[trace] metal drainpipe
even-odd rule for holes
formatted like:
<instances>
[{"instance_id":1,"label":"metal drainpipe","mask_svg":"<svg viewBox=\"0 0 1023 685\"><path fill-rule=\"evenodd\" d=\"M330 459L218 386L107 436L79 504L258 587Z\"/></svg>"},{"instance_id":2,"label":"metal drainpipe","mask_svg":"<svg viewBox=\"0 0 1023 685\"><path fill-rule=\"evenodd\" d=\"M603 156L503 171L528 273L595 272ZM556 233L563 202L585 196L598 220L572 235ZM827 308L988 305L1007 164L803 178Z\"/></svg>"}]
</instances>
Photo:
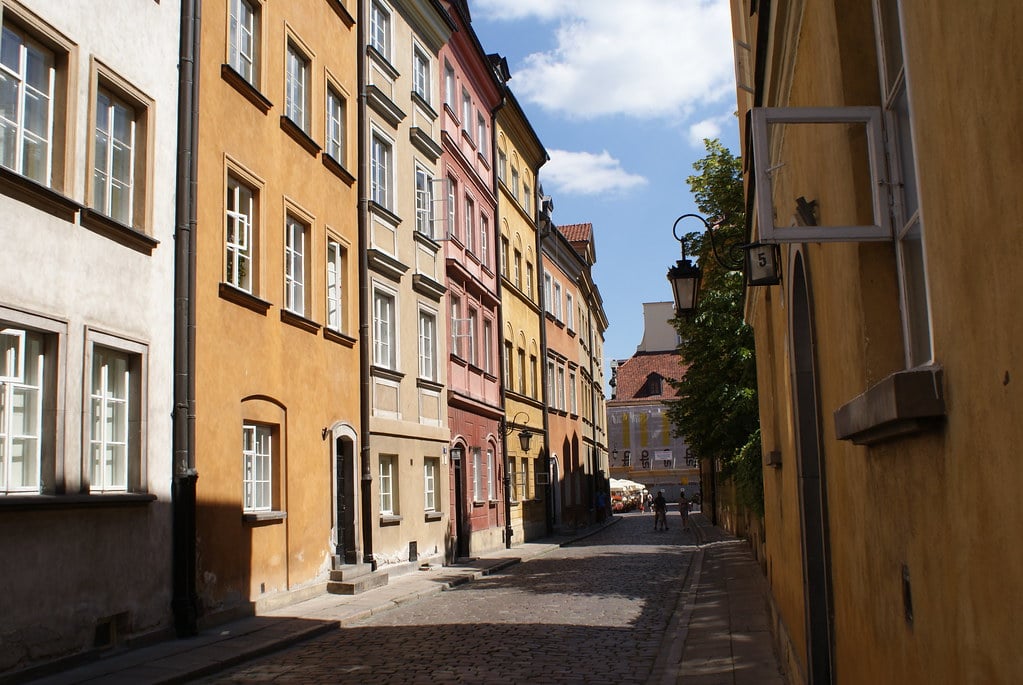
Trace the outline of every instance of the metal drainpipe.
<instances>
[{"instance_id":1,"label":"metal drainpipe","mask_svg":"<svg viewBox=\"0 0 1023 685\"><path fill-rule=\"evenodd\" d=\"M196 548L196 487L198 475L195 465L195 333L196 325L195 290L197 161L195 154L198 147L198 113L201 0L184 0L181 5L177 161L177 185L174 284L174 336L173 383L174 401L172 435L172 573L173 591L171 605L177 637L187 637L198 633L197 559Z\"/></svg>"},{"instance_id":2,"label":"metal drainpipe","mask_svg":"<svg viewBox=\"0 0 1023 685\"><path fill-rule=\"evenodd\" d=\"M511 486L508 453L508 438L506 386L508 380L504 374L505 367L502 356L504 347L502 343L499 349L498 360L501 394L501 405L504 416L501 422L502 457L503 471L505 518L505 544L508 549L512 548L513 528L511 522ZM496 161L492 166L492 186L495 190L498 211L493 223L493 242L498 259L502 258L498 253L500 249L500 232L499 195L500 195L497 164L497 147L496 134L491 136L491 159ZM500 269L496 269L498 273L497 279L498 315L498 329L500 333L498 340L503 336L504 327L503 306L503 284ZM496 133L496 113L506 105L506 98L502 96L501 102L490 112L491 120L491 131Z\"/></svg>"},{"instance_id":3,"label":"metal drainpipe","mask_svg":"<svg viewBox=\"0 0 1023 685\"><path fill-rule=\"evenodd\" d=\"M373 553L372 492L372 459L370 433L370 405L371 399L370 368L370 323L369 314L372 304L370 297L368 251L369 247L368 206L369 171L368 156L365 152L367 116L365 33L366 0L361 0L358 4L357 38L358 44L357 65L359 89L358 109L359 197L358 217L359 265L359 302L360 383L361 391L360 413L361 431L360 460L361 464L361 507L363 530L363 562L370 564L374 572L378 567Z\"/></svg>"},{"instance_id":4,"label":"metal drainpipe","mask_svg":"<svg viewBox=\"0 0 1023 685\"><path fill-rule=\"evenodd\" d=\"M543 215L537 227L535 246L537 257L537 287L541 321L540 331L541 343L541 353L540 368L542 402L544 463L547 476L547 483L545 487L545 505L546 531L547 535L553 534L555 515L553 497L553 485L551 477L551 463L549 433L549 400L547 390L548 386L546 375L548 350L547 341L546 308L544 284L545 270L543 256L543 244L544 232L549 233L553 228L552 218L548 215Z\"/></svg>"}]
</instances>

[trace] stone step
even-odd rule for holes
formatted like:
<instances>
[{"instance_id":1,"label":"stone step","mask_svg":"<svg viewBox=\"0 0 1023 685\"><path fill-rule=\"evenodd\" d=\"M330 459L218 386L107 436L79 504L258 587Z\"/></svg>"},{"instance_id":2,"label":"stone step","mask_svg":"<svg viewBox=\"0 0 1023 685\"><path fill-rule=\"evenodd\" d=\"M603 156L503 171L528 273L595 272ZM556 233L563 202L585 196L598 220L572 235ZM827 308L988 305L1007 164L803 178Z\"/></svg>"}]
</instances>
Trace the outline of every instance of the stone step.
<instances>
[{"instance_id":1,"label":"stone step","mask_svg":"<svg viewBox=\"0 0 1023 685\"><path fill-rule=\"evenodd\" d=\"M330 571L330 581L351 581L362 576L372 573L372 564L359 563L357 564L343 565L335 568Z\"/></svg>"},{"instance_id":2,"label":"stone step","mask_svg":"<svg viewBox=\"0 0 1023 685\"><path fill-rule=\"evenodd\" d=\"M384 586L388 584L388 574L378 571L346 581L338 581L332 580L327 582L327 591L332 594L349 595L354 595L362 593L375 588Z\"/></svg>"}]
</instances>

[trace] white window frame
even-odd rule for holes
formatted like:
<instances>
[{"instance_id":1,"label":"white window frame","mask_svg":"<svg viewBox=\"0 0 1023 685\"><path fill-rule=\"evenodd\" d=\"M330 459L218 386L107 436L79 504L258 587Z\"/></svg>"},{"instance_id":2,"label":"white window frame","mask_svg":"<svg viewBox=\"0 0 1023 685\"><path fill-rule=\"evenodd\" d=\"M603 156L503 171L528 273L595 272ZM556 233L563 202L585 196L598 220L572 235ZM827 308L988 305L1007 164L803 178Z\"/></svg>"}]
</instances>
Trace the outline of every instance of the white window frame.
<instances>
[{"instance_id":1,"label":"white window frame","mask_svg":"<svg viewBox=\"0 0 1023 685\"><path fill-rule=\"evenodd\" d=\"M493 325L489 319L484 319L483 326L483 347L481 352L482 360L482 367L485 373L492 373L492 351L494 338L493 335Z\"/></svg>"},{"instance_id":2,"label":"white window frame","mask_svg":"<svg viewBox=\"0 0 1023 685\"><path fill-rule=\"evenodd\" d=\"M372 200L381 206L391 210L393 203L393 166L394 144L392 140L374 129L371 136L371 191L370 196Z\"/></svg>"},{"instance_id":3,"label":"white window frame","mask_svg":"<svg viewBox=\"0 0 1023 685\"><path fill-rule=\"evenodd\" d=\"M372 1L370 7L369 35L368 37L370 46L377 50L386 60L391 61L391 13L386 5L376 0Z\"/></svg>"},{"instance_id":4,"label":"white window frame","mask_svg":"<svg viewBox=\"0 0 1023 685\"><path fill-rule=\"evenodd\" d=\"M434 223L434 203L432 195L435 179L426 167L416 161L414 171L415 203L416 212L415 227L417 232L432 239L434 235L433 231Z\"/></svg>"},{"instance_id":5,"label":"white window frame","mask_svg":"<svg viewBox=\"0 0 1023 685\"><path fill-rule=\"evenodd\" d=\"M522 264L523 260L521 251L516 248L513 252L512 269L513 267L513 276L512 281L516 288L521 290L522 282Z\"/></svg>"},{"instance_id":6,"label":"white window frame","mask_svg":"<svg viewBox=\"0 0 1023 685\"><path fill-rule=\"evenodd\" d=\"M435 512L439 511L438 505L438 488L437 488L439 468L439 459L428 457L424 459L424 511L429 512Z\"/></svg>"},{"instance_id":7,"label":"white window frame","mask_svg":"<svg viewBox=\"0 0 1023 685\"><path fill-rule=\"evenodd\" d=\"M344 331L344 281L344 261L346 254L345 247L332 236L328 236L326 247L326 303L327 307L326 320L326 328L339 332Z\"/></svg>"},{"instance_id":8,"label":"white window frame","mask_svg":"<svg viewBox=\"0 0 1023 685\"><path fill-rule=\"evenodd\" d=\"M501 182L506 182L507 172L507 155L502 149L498 148L497 156L498 156L497 166L498 180Z\"/></svg>"},{"instance_id":9,"label":"white window frame","mask_svg":"<svg viewBox=\"0 0 1023 685\"><path fill-rule=\"evenodd\" d=\"M526 395L526 354L524 349L520 347L516 349L516 372L515 387L516 391L523 395Z\"/></svg>"},{"instance_id":10,"label":"white window frame","mask_svg":"<svg viewBox=\"0 0 1023 685\"><path fill-rule=\"evenodd\" d=\"M227 178L227 189L225 197L225 267L224 276L225 282L238 289L250 293L254 293L256 257L254 249L254 224L257 190L230 172Z\"/></svg>"},{"instance_id":11,"label":"white window frame","mask_svg":"<svg viewBox=\"0 0 1023 685\"><path fill-rule=\"evenodd\" d=\"M558 321L562 320L563 315L562 284L556 278L553 282L553 303L554 309L553 314Z\"/></svg>"},{"instance_id":12,"label":"white window frame","mask_svg":"<svg viewBox=\"0 0 1023 685\"><path fill-rule=\"evenodd\" d=\"M572 293L566 292L565 296L566 298L565 310L566 314L566 325L569 330L575 330L575 316L574 299Z\"/></svg>"},{"instance_id":13,"label":"white window frame","mask_svg":"<svg viewBox=\"0 0 1023 685\"><path fill-rule=\"evenodd\" d=\"M310 225L303 220L288 212L285 219L284 264L284 308L289 311L301 316L305 316L306 306L306 290L305 285L307 269L306 267L307 247L309 241Z\"/></svg>"},{"instance_id":14,"label":"white window frame","mask_svg":"<svg viewBox=\"0 0 1023 685\"><path fill-rule=\"evenodd\" d=\"M533 286L534 276L532 263L527 258L525 261L526 285L525 293L531 301L534 297Z\"/></svg>"},{"instance_id":15,"label":"white window frame","mask_svg":"<svg viewBox=\"0 0 1023 685\"><path fill-rule=\"evenodd\" d=\"M496 457L496 453L493 447L488 446L486 453L487 479L487 493L488 501L496 501L496 466L495 461Z\"/></svg>"},{"instance_id":16,"label":"white window frame","mask_svg":"<svg viewBox=\"0 0 1023 685\"><path fill-rule=\"evenodd\" d=\"M393 370L397 369L397 347L398 343L397 332L397 314L398 304L397 295L394 291L375 285L373 292L373 362L375 366Z\"/></svg>"},{"instance_id":17,"label":"white window frame","mask_svg":"<svg viewBox=\"0 0 1023 685\"><path fill-rule=\"evenodd\" d=\"M379 510L380 515L396 515L397 509L396 485L397 481L397 458L393 455L380 455L379 460Z\"/></svg>"},{"instance_id":18,"label":"white window frame","mask_svg":"<svg viewBox=\"0 0 1023 685\"><path fill-rule=\"evenodd\" d=\"M451 64L445 60L445 84L444 103L449 107L452 112L456 111L456 101L457 97L456 80L456 76L455 71Z\"/></svg>"},{"instance_id":19,"label":"white window frame","mask_svg":"<svg viewBox=\"0 0 1023 685\"><path fill-rule=\"evenodd\" d=\"M463 88L462 91L462 128L466 135L472 140L472 123L471 119L472 109L472 99L467 89Z\"/></svg>"},{"instance_id":20,"label":"white window frame","mask_svg":"<svg viewBox=\"0 0 1023 685\"><path fill-rule=\"evenodd\" d=\"M483 502L483 474L482 453L480 447L472 447L473 467L473 502Z\"/></svg>"},{"instance_id":21,"label":"white window frame","mask_svg":"<svg viewBox=\"0 0 1023 685\"><path fill-rule=\"evenodd\" d=\"M56 53L38 41L30 34L5 22L2 26L1 44L12 35L19 40L17 69L0 63L0 76L15 83L17 106L16 120L0 116L0 136L5 131L13 131L14 157L13 164L8 164L0 157L0 164L19 174L50 187L52 181L53 159L54 100L56 95ZM27 65L30 51L42 57L45 67L46 92L27 82ZM45 131L45 137L33 132L32 127L26 124L25 117L28 109L25 105L29 99L46 101L43 110L46 118L42 125L34 128ZM27 145L42 146L43 166L30 174L26 168L27 157L25 153Z\"/></svg>"},{"instance_id":22,"label":"white window frame","mask_svg":"<svg viewBox=\"0 0 1023 685\"><path fill-rule=\"evenodd\" d=\"M546 384L547 394L547 400L548 406L557 409L557 400L555 392L555 386L556 364L552 359L548 359L546 364L547 370Z\"/></svg>"},{"instance_id":23,"label":"white window frame","mask_svg":"<svg viewBox=\"0 0 1023 685\"><path fill-rule=\"evenodd\" d=\"M578 414L577 387L577 377L575 372L570 371L569 374L568 386L569 404L569 411L573 414Z\"/></svg>"},{"instance_id":24,"label":"white window frame","mask_svg":"<svg viewBox=\"0 0 1023 685\"><path fill-rule=\"evenodd\" d=\"M273 511L273 428L267 425L245 422L243 426L243 444L242 448L243 462L242 476L243 486L243 512Z\"/></svg>"},{"instance_id":25,"label":"white window frame","mask_svg":"<svg viewBox=\"0 0 1023 685\"><path fill-rule=\"evenodd\" d=\"M437 381L437 357L438 353L437 342L437 322L438 316L436 311L420 307L418 321L419 351L419 377L431 381Z\"/></svg>"},{"instance_id":26,"label":"white window frame","mask_svg":"<svg viewBox=\"0 0 1023 685\"><path fill-rule=\"evenodd\" d=\"M431 60L427 52L417 45L413 45L413 92L429 105L432 105L432 101Z\"/></svg>"},{"instance_id":27,"label":"white window frame","mask_svg":"<svg viewBox=\"0 0 1023 685\"><path fill-rule=\"evenodd\" d=\"M532 208L532 194L531 187L524 180L522 184L523 188L522 200L523 208L527 215L531 216Z\"/></svg>"},{"instance_id":28,"label":"white window frame","mask_svg":"<svg viewBox=\"0 0 1023 685\"><path fill-rule=\"evenodd\" d=\"M863 241L891 240L892 236L888 207L888 180L885 165L885 153L881 109L873 106L824 108L818 107L761 107L752 109L752 126L755 176L756 180L757 225L761 242L772 243L795 242ZM872 194L873 224L861 226L783 226L778 223L788 218L774 216L772 174L789 162L777 161L779 150L771 150L772 142L768 137L768 126L786 125L843 124L858 124L865 128ZM772 144L778 147L780 138L776 136ZM796 198L791 198L794 209Z\"/></svg>"},{"instance_id":29,"label":"white window frame","mask_svg":"<svg viewBox=\"0 0 1023 685\"><path fill-rule=\"evenodd\" d=\"M111 348L94 345L92 349L92 368L90 376L90 422L89 455L90 491L128 491L130 458L130 431L133 415L133 403L137 402L133 390L133 368L137 368L130 353ZM117 362L123 363L123 371L115 374L110 367ZM118 382L117 375L122 376Z\"/></svg>"},{"instance_id":30,"label":"white window frame","mask_svg":"<svg viewBox=\"0 0 1023 685\"><path fill-rule=\"evenodd\" d=\"M94 131L93 184L93 207L113 219L129 226L133 224L135 205L136 124L137 114L135 107L105 87L99 87L96 94L96 118ZM118 177L116 157L124 155L127 159L126 178ZM124 139L117 138L117 117L123 117L127 124ZM123 200L115 206L114 195L118 189ZM106 124L101 126L101 120Z\"/></svg>"},{"instance_id":31,"label":"white window frame","mask_svg":"<svg viewBox=\"0 0 1023 685\"><path fill-rule=\"evenodd\" d=\"M4 352L0 380L0 493L38 494L42 483L43 460L42 447L45 429L43 409L49 371L47 363L45 333L22 329L15 324L6 324L0 334L16 344L0 348ZM30 408L34 401L35 412L25 411L20 424L31 422L36 430L14 434L14 413L20 407ZM19 484L12 487L11 479L15 469L15 442L20 443L21 449L22 478ZM39 353L28 358L30 345L39 348ZM27 462L29 476L34 470L34 478L25 479Z\"/></svg>"},{"instance_id":32,"label":"white window frame","mask_svg":"<svg viewBox=\"0 0 1023 685\"><path fill-rule=\"evenodd\" d=\"M453 238L457 236L457 196L458 182L452 177L448 175L447 180L447 228L446 233L449 238Z\"/></svg>"},{"instance_id":33,"label":"white window frame","mask_svg":"<svg viewBox=\"0 0 1023 685\"><path fill-rule=\"evenodd\" d=\"M327 84L325 127L325 153L343 166L346 162L345 147L347 99L333 84Z\"/></svg>"},{"instance_id":34,"label":"white window frame","mask_svg":"<svg viewBox=\"0 0 1023 685\"><path fill-rule=\"evenodd\" d=\"M487 215L481 213L480 218L480 230L479 253L480 260L484 266L488 266L489 252L489 221Z\"/></svg>"},{"instance_id":35,"label":"white window frame","mask_svg":"<svg viewBox=\"0 0 1023 685\"><path fill-rule=\"evenodd\" d=\"M474 199L467 194L464 199L463 219L465 224L464 229L464 240L465 248L469 253L474 253L475 237L475 212L476 212Z\"/></svg>"},{"instance_id":36,"label":"white window frame","mask_svg":"<svg viewBox=\"0 0 1023 685\"><path fill-rule=\"evenodd\" d=\"M557 390L557 401L556 405L559 410L566 410L566 384L565 369L564 365L559 364L556 369L557 377L556 392Z\"/></svg>"},{"instance_id":37,"label":"white window frame","mask_svg":"<svg viewBox=\"0 0 1023 685\"><path fill-rule=\"evenodd\" d=\"M488 156L486 141L487 141L487 128L485 119L481 111L477 111L477 119L476 123L477 129L477 143L480 156L486 159Z\"/></svg>"},{"instance_id":38,"label":"white window frame","mask_svg":"<svg viewBox=\"0 0 1023 685\"><path fill-rule=\"evenodd\" d=\"M309 111L310 79L312 60L298 45L294 40L288 39L286 51L285 86L285 115L303 131L308 131L310 122Z\"/></svg>"},{"instance_id":39,"label":"white window frame","mask_svg":"<svg viewBox=\"0 0 1023 685\"><path fill-rule=\"evenodd\" d=\"M229 38L228 42L229 50L228 60L230 67L252 85L257 83L259 75L259 4L246 0L230 0L229 20ZM245 42L238 37L247 38L250 50L246 52L244 48Z\"/></svg>"}]
</instances>

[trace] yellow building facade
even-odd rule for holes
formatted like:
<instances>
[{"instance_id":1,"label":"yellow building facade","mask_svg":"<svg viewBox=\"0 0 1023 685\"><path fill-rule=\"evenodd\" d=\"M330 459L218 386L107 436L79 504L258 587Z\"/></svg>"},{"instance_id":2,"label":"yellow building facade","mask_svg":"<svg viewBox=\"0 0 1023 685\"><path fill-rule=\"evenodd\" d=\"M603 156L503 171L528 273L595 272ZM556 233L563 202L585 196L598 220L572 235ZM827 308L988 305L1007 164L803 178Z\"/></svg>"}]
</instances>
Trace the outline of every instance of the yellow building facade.
<instances>
[{"instance_id":1,"label":"yellow building facade","mask_svg":"<svg viewBox=\"0 0 1023 685\"><path fill-rule=\"evenodd\" d=\"M542 454L544 430L542 368L543 318L537 285L539 242L536 219L540 197L536 180L539 169L548 159L546 151L511 91L506 91L506 105L497 112L496 130L502 322L503 332L503 378L505 417L505 449L510 498L510 524L513 541L531 540L545 535L547 511L544 478L537 479L537 474L546 474L546 464ZM525 430L533 435L529 451L523 451L519 435Z\"/></svg>"},{"instance_id":2,"label":"yellow building facade","mask_svg":"<svg viewBox=\"0 0 1023 685\"><path fill-rule=\"evenodd\" d=\"M973 5L945 1L926 4L881 0L870 3L732 0L751 240L780 244L781 284L748 289L746 314L755 331L764 464L766 566L778 642L793 683L903 683L1015 682L1023 669L1013 625L1023 606L1023 552L1014 539L1023 519L1018 490L1023 471L1017 458L1021 330L1016 218L1023 206L1020 194L1019 78L1023 7L1009 0Z\"/></svg>"},{"instance_id":3,"label":"yellow building facade","mask_svg":"<svg viewBox=\"0 0 1023 685\"><path fill-rule=\"evenodd\" d=\"M210 619L286 599L300 589L321 592L329 570L341 560L360 558L364 543L358 484L359 388L356 98L357 94L355 1L298 0L284 4L258 0L226 0L204 4L201 42L196 259L196 421L198 595L201 614Z\"/></svg>"}]
</instances>

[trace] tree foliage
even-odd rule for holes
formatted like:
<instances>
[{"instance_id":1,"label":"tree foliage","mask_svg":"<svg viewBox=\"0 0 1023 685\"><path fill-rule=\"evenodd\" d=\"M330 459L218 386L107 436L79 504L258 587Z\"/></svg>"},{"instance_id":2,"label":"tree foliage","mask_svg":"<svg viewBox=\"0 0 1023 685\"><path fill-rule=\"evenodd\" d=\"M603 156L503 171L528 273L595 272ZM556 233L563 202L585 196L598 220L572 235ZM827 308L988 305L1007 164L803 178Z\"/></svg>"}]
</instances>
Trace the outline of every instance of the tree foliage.
<instances>
[{"instance_id":1,"label":"tree foliage","mask_svg":"<svg viewBox=\"0 0 1023 685\"><path fill-rule=\"evenodd\" d=\"M756 512L762 511L762 480L753 331L743 320L743 273L721 267L714 258L712 241L707 233L690 233L687 237L687 252L699 259L703 280L697 312L674 322L681 339L680 354L687 370L682 380L673 383L679 394L677 400L669 402L668 414L677 435L683 435L701 460L720 459L724 465L722 475L735 478L741 500ZM698 211L714 225L718 246L744 244L745 218L740 160L717 140L704 140L707 155L693 164L697 173L686 179L695 199ZM742 253L719 254L726 261L735 261Z\"/></svg>"}]
</instances>

